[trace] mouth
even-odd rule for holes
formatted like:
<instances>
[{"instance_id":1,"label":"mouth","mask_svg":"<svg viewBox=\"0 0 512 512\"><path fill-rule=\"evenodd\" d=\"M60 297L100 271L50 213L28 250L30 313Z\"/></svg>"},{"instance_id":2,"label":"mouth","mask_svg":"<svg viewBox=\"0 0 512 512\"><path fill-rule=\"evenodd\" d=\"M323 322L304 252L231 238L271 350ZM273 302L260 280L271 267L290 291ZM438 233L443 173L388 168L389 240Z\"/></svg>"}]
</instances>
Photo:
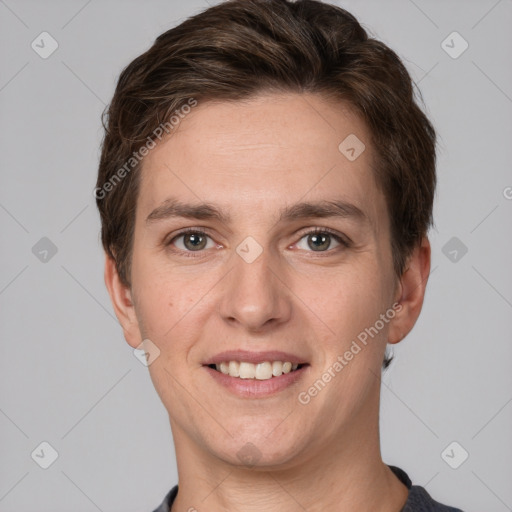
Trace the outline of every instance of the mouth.
<instances>
[{"instance_id":1,"label":"mouth","mask_svg":"<svg viewBox=\"0 0 512 512\"><path fill-rule=\"evenodd\" d=\"M300 385L299 381L304 380L309 372L310 365L305 358L285 352L277 351L254 352L242 350L234 350L221 353L204 362L202 366L217 385L222 389L239 398L252 399L269 398L287 390L291 391Z\"/></svg>"}]
</instances>

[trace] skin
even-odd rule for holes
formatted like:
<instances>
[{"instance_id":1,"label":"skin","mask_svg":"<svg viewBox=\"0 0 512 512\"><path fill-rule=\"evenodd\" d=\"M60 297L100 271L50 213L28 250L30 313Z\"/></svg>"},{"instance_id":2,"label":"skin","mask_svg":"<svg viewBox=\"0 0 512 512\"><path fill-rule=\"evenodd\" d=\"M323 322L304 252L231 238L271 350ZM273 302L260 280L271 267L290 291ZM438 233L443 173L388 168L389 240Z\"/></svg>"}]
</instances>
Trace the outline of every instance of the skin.
<instances>
[{"instance_id":1,"label":"skin","mask_svg":"<svg viewBox=\"0 0 512 512\"><path fill-rule=\"evenodd\" d=\"M372 177L375 156L367 127L345 104L333 103L315 94L267 93L244 102L200 102L172 134L145 157L137 205L130 288L121 284L114 263L106 257L105 281L128 344L136 349L143 339L151 339L161 353L148 367L155 387L168 412L176 451L180 490L171 511L262 511L400 511L407 499L408 490L382 461L379 440L379 406L381 366L387 342L395 344L411 331L420 313L430 268L430 245L426 237L415 249L400 280L393 272L390 238L390 226L385 199ZM236 397L214 381L202 365L207 358L228 349L281 350L299 355L311 364L300 381L274 396L256 399ZM398 301L402 308L306 406L298 402L298 394L308 389L366 327L371 326ZM356 205L370 218L366 225L351 218L312 218L278 222L279 209L299 201L341 199ZM214 203L231 215L231 222L177 218L146 222L148 215L171 196L187 203ZM348 248L331 238L317 251L308 233L315 227L329 228L352 241ZM350 134L355 134L367 147L355 161L349 161L337 147ZM250 235L264 250L250 265L236 253L237 246ZM201 227L208 237L201 251L194 250L189 237L174 238L180 228ZM244 465L236 454L251 442L257 455L255 465Z\"/></svg>"}]
</instances>

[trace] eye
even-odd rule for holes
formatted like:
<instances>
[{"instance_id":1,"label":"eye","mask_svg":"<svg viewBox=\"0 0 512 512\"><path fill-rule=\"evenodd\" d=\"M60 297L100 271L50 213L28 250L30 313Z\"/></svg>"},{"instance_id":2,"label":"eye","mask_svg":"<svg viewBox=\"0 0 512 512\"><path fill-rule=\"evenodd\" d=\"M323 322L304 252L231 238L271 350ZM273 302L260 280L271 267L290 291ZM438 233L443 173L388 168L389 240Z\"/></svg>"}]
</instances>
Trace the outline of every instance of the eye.
<instances>
[{"instance_id":1,"label":"eye","mask_svg":"<svg viewBox=\"0 0 512 512\"><path fill-rule=\"evenodd\" d=\"M169 246L174 246L178 249L185 252L197 252L214 247L215 245L209 236L203 231L193 229L189 229L182 232L172 238L167 244ZM212 242L208 246L208 238Z\"/></svg>"},{"instance_id":2,"label":"eye","mask_svg":"<svg viewBox=\"0 0 512 512\"><path fill-rule=\"evenodd\" d=\"M220 248L223 247L214 242L205 232L198 229L191 229L189 228L177 234L168 242L164 245L170 247L173 252L180 252L187 256L193 256L189 253L198 253L202 252L206 249L210 249L216 247ZM333 250L341 246L346 247L350 247L350 242L328 228L320 228L318 227L304 234L296 245L299 249L306 250L311 250L314 252L330 252L329 249ZM302 240L306 240L307 247L301 246ZM333 248L333 240L337 245Z\"/></svg>"},{"instance_id":3,"label":"eye","mask_svg":"<svg viewBox=\"0 0 512 512\"><path fill-rule=\"evenodd\" d=\"M327 228L316 228L308 232L303 236L297 245L299 249L309 250L305 247L300 247L300 244L303 239L307 239L307 246L314 252L326 252L331 247L333 239L338 245L334 247L335 248L340 246L349 247L349 243L343 238L329 229Z\"/></svg>"}]
</instances>

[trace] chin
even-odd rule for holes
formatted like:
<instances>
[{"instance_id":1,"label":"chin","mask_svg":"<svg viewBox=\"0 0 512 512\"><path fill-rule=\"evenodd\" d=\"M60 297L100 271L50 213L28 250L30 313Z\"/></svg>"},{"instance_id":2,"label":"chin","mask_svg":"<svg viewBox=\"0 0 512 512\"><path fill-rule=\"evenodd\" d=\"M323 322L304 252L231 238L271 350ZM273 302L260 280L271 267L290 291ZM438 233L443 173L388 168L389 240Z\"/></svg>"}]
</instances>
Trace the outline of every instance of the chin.
<instances>
[{"instance_id":1,"label":"chin","mask_svg":"<svg viewBox=\"0 0 512 512\"><path fill-rule=\"evenodd\" d=\"M257 431L239 432L232 437L224 438L225 442L221 445L211 446L211 451L219 458L228 464L240 467L246 467L253 470L275 467L281 469L293 466L295 460L303 458L303 451L309 444L306 438L296 439L291 433L284 437L276 435L271 429L262 429ZM297 436L305 434L296 432Z\"/></svg>"}]
</instances>

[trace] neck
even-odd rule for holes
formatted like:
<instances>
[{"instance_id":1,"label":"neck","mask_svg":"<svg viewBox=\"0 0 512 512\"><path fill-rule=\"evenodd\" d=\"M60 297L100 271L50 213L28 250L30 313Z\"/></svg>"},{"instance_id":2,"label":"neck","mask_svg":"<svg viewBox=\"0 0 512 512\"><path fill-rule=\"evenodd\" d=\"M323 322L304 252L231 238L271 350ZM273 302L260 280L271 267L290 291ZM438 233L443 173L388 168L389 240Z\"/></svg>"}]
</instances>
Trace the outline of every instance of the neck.
<instances>
[{"instance_id":1,"label":"neck","mask_svg":"<svg viewBox=\"0 0 512 512\"><path fill-rule=\"evenodd\" d=\"M287 467L266 465L262 467L256 465L251 468L230 464L202 449L188 437L184 431L171 422L175 442L179 481L179 490L171 512L201 511L218 512L231 512L237 510L252 512L264 510L268 512L295 512L302 509L311 512L347 512L352 511L399 512L407 501L408 489L381 460L378 421L378 394L353 423L328 442L318 443L312 442L310 449L297 455Z\"/></svg>"}]
</instances>

